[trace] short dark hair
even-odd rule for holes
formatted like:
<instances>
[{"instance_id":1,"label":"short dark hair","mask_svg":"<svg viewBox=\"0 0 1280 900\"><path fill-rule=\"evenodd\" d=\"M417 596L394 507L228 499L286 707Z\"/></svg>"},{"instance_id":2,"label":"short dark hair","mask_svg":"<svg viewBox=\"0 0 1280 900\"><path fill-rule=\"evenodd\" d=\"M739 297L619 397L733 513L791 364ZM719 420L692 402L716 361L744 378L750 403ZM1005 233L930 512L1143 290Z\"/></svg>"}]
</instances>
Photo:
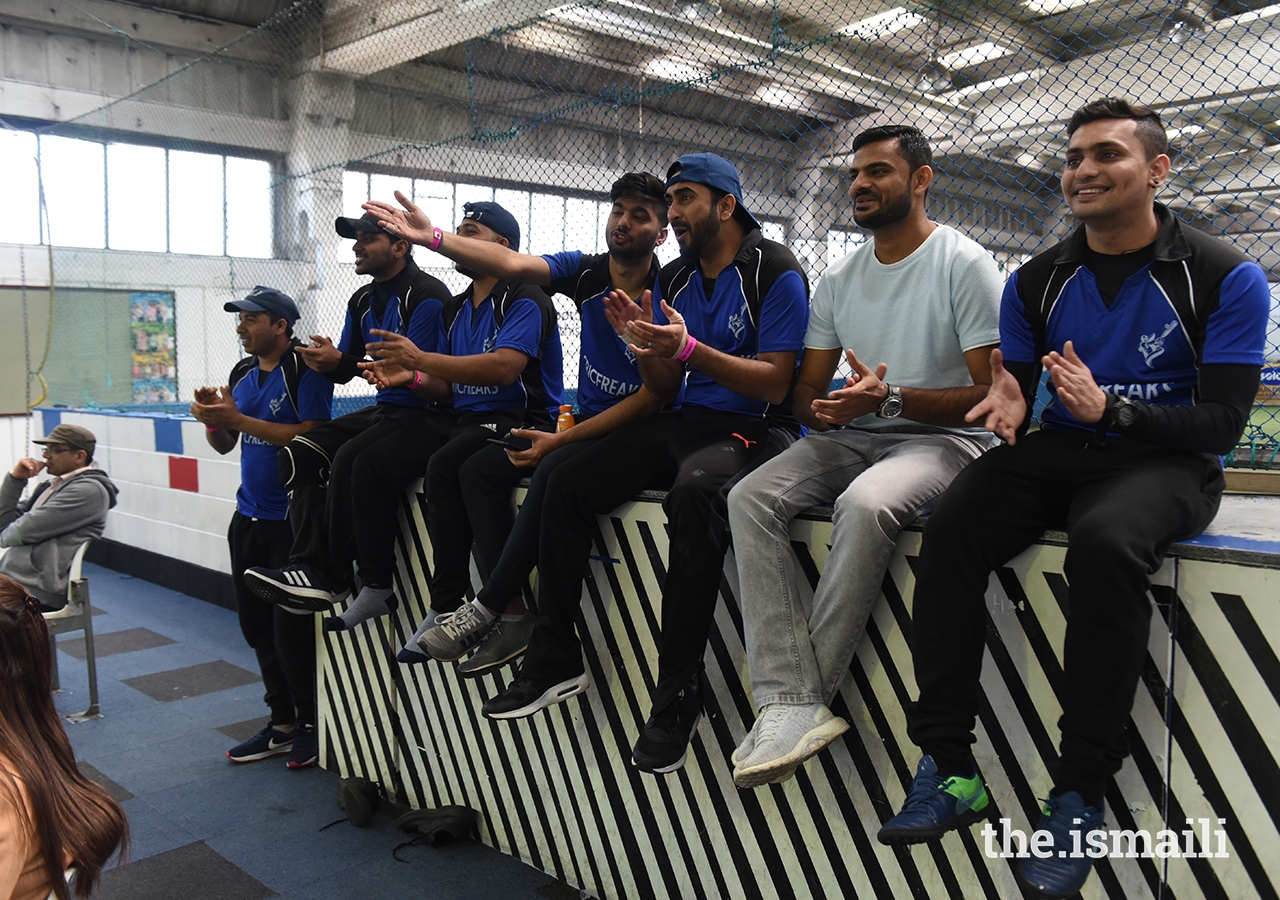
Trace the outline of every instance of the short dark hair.
<instances>
[{"instance_id":1,"label":"short dark hair","mask_svg":"<svg viewBox=\"0 0 1280 900\"><path fill-rule=\"evenodd\" d=\"M645 172L629 172L620 177L612 186L609 200L614 203L621 199L632 199L644 202L651 206L662 225L666 225L668 216L665 195L665 187L663 182L651 173Z\"/></svg>"},{"instance_id":2,"label":"short dark hair","mask_svg":"<svg viewBox=\"0 0 1280 900\"><path fill-rule=\"evenodd\" d=\"M870 128L856 135L851 148L854 152L869 144L890 140L896 140L899 154L908 164L911 173L924 166L932 166L933 159L931 146L928 140L917 127L906 125L889 125Z\"/></svg>"},{"instance_id":3,"label":"short dark hair","mask_svg":"<svg viewBox=\"0 0 1280 900\"><path fill-rule=\"evenodd\" d=\"M285 318L269 311L265 311L269 319L269 323L274 326L277 321L283 320ZM293 324L286 320L286 335L291 341L294 335L293 330Z\"/></svg>"},{"instance_id":4,"label":"short dark hair","mask_svg":"<svg viewBox=\"0 0 1280 900\"><path fill-rule=\"evenodd\" d=\"M1096 121L1112 119L1129 119L1135 121L1135 133L1147 152L1149 160L1168 152L1168 138L1163 124L1158 114L1153 110L1144 106L1134 105L1121 98L1102 98L1088 103L1074 112L1067 127L1068 140L1081 125Z\"/></svg>"}]
</instances>

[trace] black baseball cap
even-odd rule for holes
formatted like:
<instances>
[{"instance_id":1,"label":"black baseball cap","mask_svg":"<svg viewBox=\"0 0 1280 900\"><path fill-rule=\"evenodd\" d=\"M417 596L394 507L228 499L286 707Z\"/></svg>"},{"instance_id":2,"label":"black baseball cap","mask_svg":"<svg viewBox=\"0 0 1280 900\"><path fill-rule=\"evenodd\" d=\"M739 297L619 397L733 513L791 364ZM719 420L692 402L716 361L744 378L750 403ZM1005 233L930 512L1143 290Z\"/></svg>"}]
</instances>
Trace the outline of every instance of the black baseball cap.
<instances>
[{"instance_id":1,"label":"black baseball cap","mask_svg":"<svg viewBox=\"0 0 1280 900\"><path fill-rule=\"evenodd\" d=\"M740 180L735 165L726 159L710 152L680 156L668 169L665 185L667 189L678 182L694 182L716 188L733 196L737 202L735 214L748 229L761 227L759 223L747 209L743 201Z\"/></svg>"},{"instance_id":2,"label":"black baseball cap","mask_svg":"<svg viewBox=\"0 0 1280 900\"><path fill-rule=\"evenodd\" d=\"M374 213L367 212L358 218L346 217L338 217L335 222L335 230L342 238L355 240L357 232L386 234L393 240L400 240L399 236L387 229L378 226L378 218Z\"/></svg>"},{"instance_id":3,"label":"black baseball cap","mask_svg":"<svg viewBox=\"0 0 1280 900\"><path fill-rule=\"evenodd\" d=\"M520 244L520 231L518 223L512 214L496 202L488 201L465 202L463 219L470 219L481 223L508 241L509 249L518 252Z\"/></svg>"},{"instance_id":4,"label":"black baseball cap","mask_svg":"<svg viewBox=\"0 0 1280 900\"><path fill-rule=\"evenodd\" d=\"M300 314L294 300L282 292L273 288L262 286L257 286L241 300L224 303L224 310L230 312L244 311L253 312L267 312L284 319L292 326L298 321Z\"/></svg>"}]
</instances>

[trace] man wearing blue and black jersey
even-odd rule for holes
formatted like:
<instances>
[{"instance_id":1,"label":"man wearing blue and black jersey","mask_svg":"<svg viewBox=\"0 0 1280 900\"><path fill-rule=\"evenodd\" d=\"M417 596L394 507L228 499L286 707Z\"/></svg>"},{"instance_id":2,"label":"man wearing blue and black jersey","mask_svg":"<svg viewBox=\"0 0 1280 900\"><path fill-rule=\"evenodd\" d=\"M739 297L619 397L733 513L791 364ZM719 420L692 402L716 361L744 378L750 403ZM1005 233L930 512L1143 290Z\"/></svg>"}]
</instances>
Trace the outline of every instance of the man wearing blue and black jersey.
<instances>
[{"instance_id":1,"label":"man wearing blue and black jersey","mask_svg":"<svg viewBox=\"0 0 1280 900\"><path fill-rule=\"evenodd\" d=\"M407 465L387 438L424 416L432 400L404 386L379 389L375 403L330 421L289 442L279 453L280 481L289 492L289 519L294 533L288 564L282 568L254 567L245 573L248 586L266 601L304 610L324 611L352 588L352 560L362 551L383 541L389 549L394 536L394 505L371 508L365 484L367 473L393 474L406 486L422 472ZM311 345L298 347L308 367L334 384L344 384L361 374L358 367L376 328L402 335L416 347L434 351L442 345L444 308L451 300L447 286L415 265L409 243L380 228L371 217L336 219L337 234L354 241L355 271L373 278L348 300L343 331L336 346L327 336L311 335ZM448 396L446 385L427 383L421 392L435 391L433 400ZM390 529L379 526L384 520L391 520Z\"/></svg>"},{"instance_id":2,"label":"man wearing blue and black jersey","mask_svg":"<svg viewBox=\"0 0 1280 900\"><path fill-rule=\"evenodd\" d=\"M425 466L426 520L434 554L429 621L461 606L470 582L469 571L473 538L458 470L490 440L520 428L548 429L562 400L562 354L556 313L549 297L537 285L481 273L462 261L455 268L474 279L465 291L453 298L444 318L445 337L442 352L424 352L402 336L378 331L368 350L381 361L362 364L385 385L420 378L450 385L456 422L445 431L435 416L406 430L400 434L401 454ZM464 204L464 217L451 241L491 245L500 250L519 251L520 231L516 220L500 205L487 201ZM387 482L379 488L387 498L400 488Z\"/></svg>"},{"instance_id":3,"label":"man wearing blue and black jersey","mask_svg":"<svg viewBox=\"0 0 1280 900\"><path fill-rule=\"evenodd\" d=\"M659 668L650 714L632 754L640 769L661 774L679 769L702 710L705 678L702 659L712 620L727 547L724 486L778 444L771 440L769 408L788 396L808 319L808 283L793 255L782 245L763 239L757 220L744 207L738 173L730 162L712 153L681 156L669 169L665 183L670 223L682 255L661 270L659 303L644 294L638 306L617 291L608 299L609 320L632 342L646 388L661 400L673 400L685 380L682 407L623 426L551 474L541 526L538 623L517 678L482 708L486 717L521 718L584 690L588 682L574 625L598 513L607 513L645 488L666 489L669 557L663 589Z\"/></svg>"},{"instance_id":4,"label":"man wearing blue and black jersey","mask_svg":"<svg viewBox=\"0 0 1280 900\"><path fill-rule=\"evenodd\" d=\"M1231 453L1247 422L1259 380L1269 303L1265 274L1232 246L1193 230L1153 199L1170 170L1165 129L1154 111L1109 98L1077 109L1070 122L1061 190L1081 225L1071 237L1023 265L1006 284L1001 311L1001 347L992 353L993 382L987 397L968 414L1007 441L961 471L928 521L915 574L913 656L920 699L908 710L908 734L925 753L901 812L885 824L878 837L887 844L931 840L989 814L990 801L971 752L987 623L984 596L990 574L1051 528L1068 532L1066 628L1061 685L1060 759L1038 828L1054 838L1020 863L1019 880L1031 896L1066 897L1082 888L1093 858L1079 851L1086 834L1104 823L1104 792L1128 753L1125 732L1147 651L1152 606L1147 590L1171 543L1198 535L1215 516L1224 482L1219 454ZM1037 432L1026 433L1041 365L1048 370L1050 401Z\"/></svg>"},{"instance_id":5,"label":"man wearing blue and black jersey","mask_svg":"<svg viewBox=\"0 0 1280 900\"><path fill-rule=\"evenodd\" d=\"M189 412L206 426L208 444L224 455L240 444L241 483L228 533L234 592L242 634L257 656L266 691L264 698L272 718L263 731L226 752L231 761L248 762L288 753L288 768L312 766L317 757L314 630L310 619L264 602L247 589L243 574L251 565L276 567L286 563L293 536L287 519L288 496L279 479L277 457L282 445L330 419L333 384L306 366L291 333L299 315L293 299L278 290L258 285L243 299L226 303L224 310L238 313L237 333L247 356L232 368L226 388L199 388Z\"/></svg>"},{"instance_id":6,"label":"man wearing blue and black jersey","mask_svg":"<svg viewBox=\"0 0 1280 900\"><path fill-rule=\"evenodd\" d=\"M548 478L557 468L624 423L656 411L662 405L642 384L635 355L606 319L604 299L614 288L638 297L646 290L656 290L659 265L653 249L666 238L667 216L663 182L648 173L626 173L613 184L606 238L608 253L593 255L570 251L544 256L522 255L496 244L444 235L436 251L473 270L545 285L573 300L582 318L576 420L574 427L559 433L530 429L514 432L533 444L523 451L487 446L465 462L459 473L467 514L475 535L476 561L485 584L475 600L446 621L421 628L398 656L402 662L424 662L429 656L443 660L456 659L479 644L477 652L458 667L463 677L476 677L517 656L524 648L533 629L533 617L525 614L522 591L537 561L539 526ZM365 207L414 243L430 244L435 234L428 218L402 195L397 195L405 210L374 201ZM512 516L511 494L519 479L528 475L531 482L518 516Z\"/></svg>"}]
</instances>

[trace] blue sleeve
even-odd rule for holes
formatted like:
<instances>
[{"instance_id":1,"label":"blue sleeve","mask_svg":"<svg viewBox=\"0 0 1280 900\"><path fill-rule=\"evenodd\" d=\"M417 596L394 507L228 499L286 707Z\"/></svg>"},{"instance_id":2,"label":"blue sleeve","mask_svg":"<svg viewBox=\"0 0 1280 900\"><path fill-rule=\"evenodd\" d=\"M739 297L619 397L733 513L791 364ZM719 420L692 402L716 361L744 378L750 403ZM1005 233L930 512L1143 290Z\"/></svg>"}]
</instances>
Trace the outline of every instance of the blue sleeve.
<instances>
[{"instance_id":1,"label":"blue sleeve","mask_svg":"<svg viewBox=\"0 0 1280 900\"><path fill-rule=\"evenodd\" d=\"M432 296L416 304L406 330L406 336L423 352L441 352L442 320L442 303Z\"/></svg>"},{"instance_id":2,"label":"blue sleeve","mask_svg":"<svg viewBox=\"0 0 1280 900\"><path fill-rule=\"evenodd\" d=\"M1238 364L1262 366L1265 361L1265 341L1270 305L1270 295L1265 275L1258 265L1250 262L1239 265L1228 274L1221 285L1219 306L1207 319L1202 364Z\"/></svg>"},{"instance_id":3,"label":"blue sleeve","mask_svg":"<svg viewBox=\"0 0 1280 900\"><path fill-rule=\"evenodd\" d=\"M298 409L299 421L318 420L329 421L332 416L331 408L334 389L333 384L318 373L307 368L300 379L298 391Z\"/></svg>"},{"instance_id":4,"label":"blue sleeve","mask_svg":"<svg viewBox=\"0 0 1280 900\"><path fill-rule=\"evenodd\" d=\"M346 354L352 354L351 346L354 329L354 324L352 320L351 308L349 304L346 309L343 330L336 346L342 352Z\"/></svg>"},{"instance_id":5,"label":"blue sleeve","mask_svg":"<svg viewBox=\"0 0 1280 900\"><path fill-rule=\"evenodd\" d=\"M554 287L557 280L571 277L577 274L580 268L583 255L580 251L564 251L559 253L543 255L542 257L548 264L550 268L552 285Z\"/></svg>"},{"instance_id":6,"label":"blue sleeve","mask_svg":"<svg viewBox=\"0 0 1280 900\"><path fill-rule=\"evenodd\" d=\"M532 358L539 358L542 333L542 314L539 305L531 298L521 297L516 299L505 315L497 336L495 349L504 347L515 349Z\"/></svg>"},{"instance_id":7,"label":"blue sleeve","mask_svg":"<svg viewBox=\"0 0 1280 900\"><path fill-rule=\"evenodd\" d=\"M1017 290L1017 272L1006 281L1000 306L1000 348L1005 362L1037 363L1034 340L1024 307Z\"/></svg>"},{"instance_id":8,"label":"blue sleeve","mask_svg":"<svg viewBox=\"0 0 1280 900\"><path fill-rule=\"evenodd\" d=\"M799 352L803 347L804 336L808 327L809 311L808 295L799 271L789 270L780 275L771 286L762 306L760 314L758 352Z\"/></svg>"}]
</instances>

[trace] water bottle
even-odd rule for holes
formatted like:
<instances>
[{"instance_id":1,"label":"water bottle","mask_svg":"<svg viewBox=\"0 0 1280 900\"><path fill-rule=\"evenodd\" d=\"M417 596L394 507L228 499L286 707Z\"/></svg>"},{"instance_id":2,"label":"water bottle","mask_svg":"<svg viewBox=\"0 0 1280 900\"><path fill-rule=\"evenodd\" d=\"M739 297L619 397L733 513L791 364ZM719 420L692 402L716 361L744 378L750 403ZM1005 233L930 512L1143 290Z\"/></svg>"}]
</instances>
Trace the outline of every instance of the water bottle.
<instances>
[{"instance_id":1,"label":"water bottle","mask_svg":"<svg viewBox=\"0 0 1280 900\"><path fill-rule=\"evenodd\" d=\"M575 422L572 412L572 405L560 405L556 425L556 433L565 431L574 426Z\"/></svg>"}]
</instances>

